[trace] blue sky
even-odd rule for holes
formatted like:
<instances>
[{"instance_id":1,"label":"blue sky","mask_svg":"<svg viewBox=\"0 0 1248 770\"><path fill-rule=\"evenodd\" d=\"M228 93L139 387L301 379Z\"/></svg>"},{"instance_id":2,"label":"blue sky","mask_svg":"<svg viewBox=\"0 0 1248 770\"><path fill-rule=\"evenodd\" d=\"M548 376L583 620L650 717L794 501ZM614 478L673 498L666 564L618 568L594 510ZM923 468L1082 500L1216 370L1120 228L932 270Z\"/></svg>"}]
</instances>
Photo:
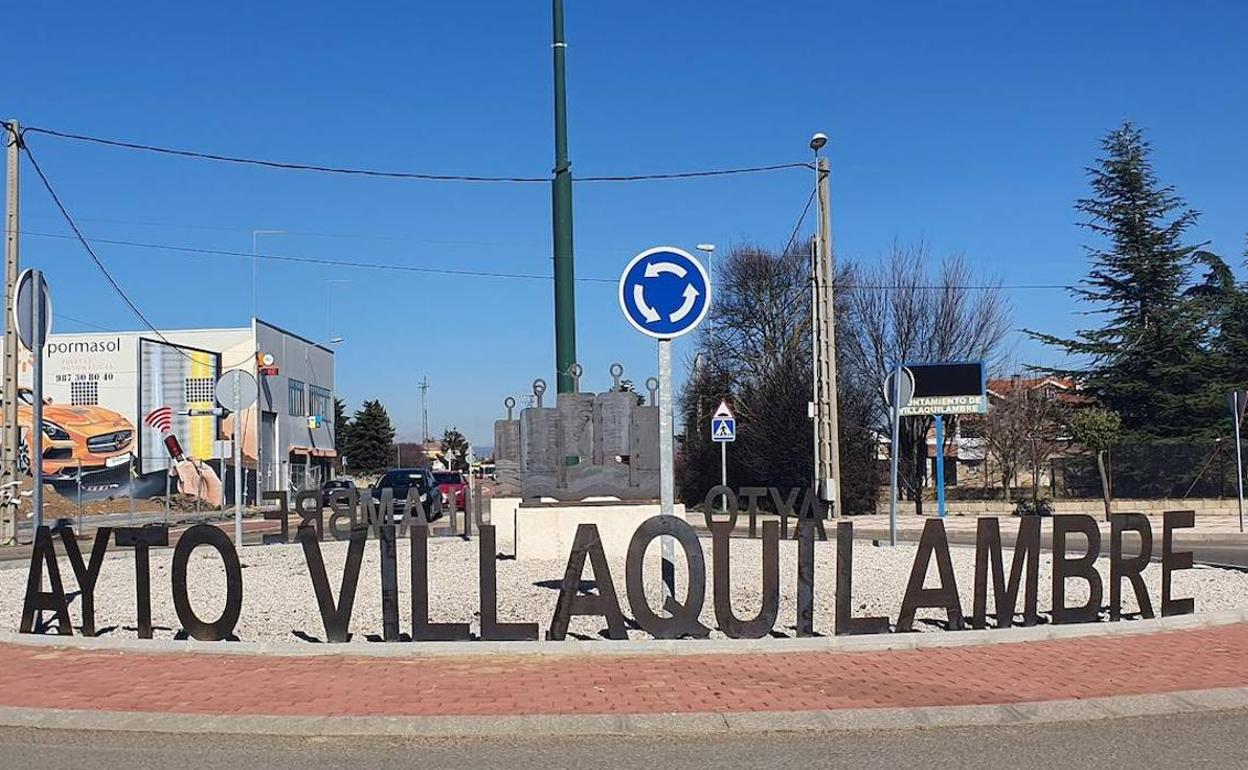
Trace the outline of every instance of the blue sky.
<instances>
[{"instance_id":1,"label":"blue sky","mask_svg":"<svg viewBox=\"0 0 1248 770\"><path fill-rule=\"evenodd\" d=\"M936 256L962 251L975 267L1010 284L1074 282L1087 271L1072 201L1086 192L1083 174L1104 133L1128 117L1144 127L1155 148L1155 170L1204 214L1193 236L1238 262L1248 225L1248 45L1248 6L1241 2L1118 0L1099 2L684 2L608 4L567 0L571 156L575 175L685 170L806 160L811 132L830 134L837 257L872 261L895 240L927 240ZM549 3L484 0L476 3L238 3L18 4L6 16L0 113L25 123L141 142L311 163L449 173L543 176L552 165ZM359 179L247 168L152 156L30 136L33 150L88 236L248 252L253 228L284 229L287 235L261 238L261 252L392 264L531 273L550 271L549 189L542 185L490 186ZM554 378L550 282L262 263L260 316L318 340L331 335L326 310L332 285L338 389L354 408L363 398L381 398L405 439L420 432L418 379L430 376L430 428L458 425L476 442L489 445L504 396L525 393L534 377ZM577 275L613 279L631 256L652 245L751 242L782 246L813 181L803 170L715 180L576 187L575 206ZM250 261L101 245L98 252L153 322L168 327L243 325L252 310ZM595 390L609 385L608 365L618 359L638 382L656 370L654 343L624 323L610 283L582 282L578 287L579 357ZM48 270L59 312L109 329L139 326L71 241L27 235L22 262ZM1059 291L1010 290L1016 325L1069 331L1080 308ZM37 234L67 232L28 167L23 180L23 229ZM1022 361L1049 361L1053 354L1018 340ZM61 319L60 331L85 329Z\"/></svg>"}]
</instances>

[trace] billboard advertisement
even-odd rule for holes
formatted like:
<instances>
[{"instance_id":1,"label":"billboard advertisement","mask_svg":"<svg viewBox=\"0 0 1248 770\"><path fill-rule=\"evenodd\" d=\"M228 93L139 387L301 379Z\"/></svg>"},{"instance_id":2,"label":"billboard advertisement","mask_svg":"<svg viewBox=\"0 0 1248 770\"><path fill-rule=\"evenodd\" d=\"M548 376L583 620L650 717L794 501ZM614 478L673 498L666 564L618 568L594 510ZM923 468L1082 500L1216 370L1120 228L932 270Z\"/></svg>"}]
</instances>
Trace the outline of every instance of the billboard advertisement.
<instances>
[{"instance_id":1,"label":"billboard advertisement","mask_svg":"<svg viewBox=\"0 0 1248 770\"><path fill-rule=\"evenodd\" d=\"M220 420L217 416L187 414L214 408L213 386L220 370L220 356L215 352L177 345L135 334L54 335L45 347L44 376L43 470L46 483L63 494L91 499L128 496L152 497L164 494L171 465L192 459L196 476L219 474L204 463L213 460L214 441L220 437ZM22 437L18 463L30 473L29 438L33 418L32 355L24 349L19 351L19 421ZM163 430L144 424L144 416L166 407L171 419ZM172 435L183 456L175 457L165 437Z\"/></svg>"}]
</instances>

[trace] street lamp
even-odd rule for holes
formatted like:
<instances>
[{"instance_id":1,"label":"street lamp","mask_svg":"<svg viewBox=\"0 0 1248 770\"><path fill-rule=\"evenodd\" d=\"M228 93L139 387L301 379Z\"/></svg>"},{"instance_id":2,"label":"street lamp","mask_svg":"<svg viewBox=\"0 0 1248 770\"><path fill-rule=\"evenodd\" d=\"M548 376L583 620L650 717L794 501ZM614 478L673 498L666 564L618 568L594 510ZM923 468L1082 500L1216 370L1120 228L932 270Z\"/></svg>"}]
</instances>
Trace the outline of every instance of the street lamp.
<instances>
[{"instance_id":1,"label":"street lamp","mask_svg":"<svg viewBox=\"0 0 1248 770\"><path fill-rule=\"evenodd\" d=\"M818 208L815 244L811 252L813 381L814 453L814 482L816 491L821 499L833 505L834 515L842 515L840 470L835 331L833 296L834 269L831 242L831 224L828 158L819 154L829 141L824 133L815 133L808 144L815 156L816 188Z\"/></svg>"},{"instance_id":2,"label":"street lamp","mask_svg":"<svg viewBox=\"0 0 1248 770\"><path fill-rule=\"evenodd\" d=\"M258 236L265 235L281 235L287 232L279 229L254 229L252 233L253 298L253 318L257 317L258 313L258 265L257 242Z\"/></svg>"},{"instance_id":3,"label":"street lamp","mask_svg":"<svg viewBox=\"0 0 1248 770\"><path fill-rule=\"evenodd\" d=\"M696 249L701 252L705 253L708 267L708 274L712 274L713 279L713 253L716 245L708 243L697 244Z\"/></svg>"}]
</instances>

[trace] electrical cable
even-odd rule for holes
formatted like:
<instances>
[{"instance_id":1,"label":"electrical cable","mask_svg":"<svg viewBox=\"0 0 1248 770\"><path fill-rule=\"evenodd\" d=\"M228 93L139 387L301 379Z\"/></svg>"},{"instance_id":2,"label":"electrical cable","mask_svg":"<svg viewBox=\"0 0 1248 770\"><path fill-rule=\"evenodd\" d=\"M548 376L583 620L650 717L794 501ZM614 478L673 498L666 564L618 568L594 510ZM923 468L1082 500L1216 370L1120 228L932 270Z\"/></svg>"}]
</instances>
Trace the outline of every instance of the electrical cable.
<instances>
[{"instance_id":1,"label":"electrical cable","mask_svg":"<svg viewBox=\"0 0 1248 770\"><path fill-rule=\"evenodd\" d=\"M340 259L244 252L162 243L92 237L86 239L93 243L131 248L163 250L194 255L242 258L348 268L472 277L552 281L551 275L483 270L469 270L355 261ZM942 285L904 284L857 284L857 288L876 290L916 289L921 290L982 290L999 288L1010 290L1069 290L1072 286L1061 284L974 284ZM23 230L21 234L26 236L70 240L77 240L75 235ZM575 279L579 282L618 284L617 278L579 276Z\"/></svg>"},{"instance_id":2,"label":"electrical cable","mask_svg":"<svg viewBox=\"0 0 1248 770\"><path fill-rule=\"evenodd\" d=\"M27 157L45 189L73 232L74 236L87 252L91 259L115 292L140 321L165 344L186 359L194 361L194 357L183 350L181 346L171 341L158 329L153 325L124 290L105 266L80 230L25 142L21 142L21 149L25 151ZM249 360L249 358L242 361L223 368L234 368Z\"/></svg>"},{"instance_id":3,"label":"electrical cable","mask_svg":"<svg viewBox=\"0 0 1248 770\"><path fill-rule=\"evenodd\" d=\"M21 133L36 133L58 138L144 152L180 157L283 170L293 170L359 176L424 181L445 181L449 182L543 184L551 182L552 177L496 176L453 174L440 174L331 166L278 161L166 147L105 138L35 126L26 126ZM579 182L598 183L617 183L643 181L662 181L762 173L799 168L811 169L810 163L796 162L724 169L626 175L587 176L574 179Z\"/></svg>"}]
</instances>

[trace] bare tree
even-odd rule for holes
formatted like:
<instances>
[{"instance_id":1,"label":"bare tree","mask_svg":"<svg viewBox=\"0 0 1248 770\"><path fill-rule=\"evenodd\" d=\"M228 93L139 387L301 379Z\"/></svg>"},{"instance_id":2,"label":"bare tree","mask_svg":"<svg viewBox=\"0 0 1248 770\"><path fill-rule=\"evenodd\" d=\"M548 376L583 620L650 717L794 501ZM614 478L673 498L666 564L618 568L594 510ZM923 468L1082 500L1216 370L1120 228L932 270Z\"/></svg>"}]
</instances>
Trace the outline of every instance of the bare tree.
<instances>
[{"instance_id":1,"label":"bare tree","mask_svg":"<svg viewBox=\"0 0 1248 770\"><path fill-rule=\"evenodd\" d=\"M960 255L949 256L934 266L927 243L905 245L895 241L889 253L876 265L856 267L838 290L839 300L846 305L846 318L837 333L845 339L844 376L869 385L874 391L875 422L882 430L888 422L883 380L886 373L898 364L982 360L994 369L1005 354L1003 343L1010 329L1011 311L997 281L977 277ZM926 442L932 418L904 418L900 444L900 484L921 512L922 492L927 470Z\"/></svg>"},{"instance_id":2,"label":"bare tree","mask_svg":"<svg viewBox=\"0 0 1248 770\"><path fill-rule=\"evenodd\" d=\"M813 470L813 429L807 411L812 389L810 309L809 245L781 253L750 245L734 246L717 265L714 304L698 335L691 375L680 398L687 427L681 461L682 496L689 502L699 502L706 489L719 482L719 452L707 435L707 420L720 398L730 399L738 417L738 438L729 452L729 473L733 486L756 485L786 487L811 485ZM870 420L871 394L858 392L856 382L842 380L838 391L842 476L851 483L841 485L846 512L873 511L878 476ZM838 361L844 358L844 346L838 342ZM838 324L844 321L842 308L838 307ZM850 276L843 272L838 282L847 282Z\"/></svg>"}]
</instances>

